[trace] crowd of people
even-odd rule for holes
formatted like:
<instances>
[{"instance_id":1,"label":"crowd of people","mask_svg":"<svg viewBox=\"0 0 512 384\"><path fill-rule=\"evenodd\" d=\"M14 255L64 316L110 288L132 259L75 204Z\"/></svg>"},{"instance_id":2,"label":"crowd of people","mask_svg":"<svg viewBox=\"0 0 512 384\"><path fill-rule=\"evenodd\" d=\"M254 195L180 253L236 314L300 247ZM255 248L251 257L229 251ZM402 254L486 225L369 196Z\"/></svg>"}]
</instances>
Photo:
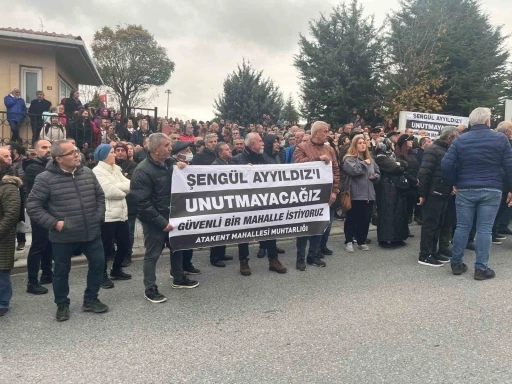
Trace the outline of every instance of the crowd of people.
<instances>
[{"instance_id":1,"label":"crowd of people","mask_svg":"<svg viewBox=\"0 0 512 384\"><path fill-rule=\"evenodd\" d=\"M332 166L333 184L329 201L331 222L323 234L296 238L296 269L304 272L308 266L327 267L323 257L334 253L327 247L333 219L344 220L345 252L369 251L371 242L367 237L371 222L377 226L378 247L386 248L403 247L411 233L408 226L414 221L422 226L418 263L436 267L449 263L456 276L468 270L462 259L464 248L476 250L475 279L480 280L495 277L488 265L490 243L499 244L506 234L512 234L509 228L512 173L512 122L502 122L495 131L490 129L491 113L487 108L476 108L469 117L469 127L445 127L434 142L425 131L398 131L389 120L382 121L378 109L360 115L356 110L345 125L336 128L319 120L302 127L295 122L273 122L268 115L246 127L224 119L210 122L185 121L138 115L122 119L120 114L106 108L93 111L80 103L78 92L73 92L56 112L40 111L41 125L32 131L36 134L30 153L18 141L13 127L13 141L0 149L0 316L7 312L12 295L10 272L14 265L15 243L23 250L25 239L17 227L25 220L25 206L32 228L32 239L27 262L28 277L27 292L34 295L48 294L47 284L53 284L58 321L69 320L69 272L73 255L84 253L90 263L82 310L97 313L107 312L108 307L98 299L98 290L113 288L116 281L129 280L132 276L124 270L131 265L136 219L141 222L144 234L145 254L143 263L144 298L156 304L167 300L159 291L156 279L156 265L164 248L169 247L172 288L196 288L200 283L189 278L202 272L193 265L193 250L176 251L170 250L168 234L173 229L169 222L173 165L182 168L191 165L267 165L322 161ZM260 241L257 258L268 257L270 271L282 274L288 271L278 257L284 252L274 239ZM226 254L226 245L210 248L210 265L223 269L233 257ZM242 276L251 276L248 242L238 245L239 270ZM349 208L341 197L349 196Z\"/></svg>"}]
</instances>

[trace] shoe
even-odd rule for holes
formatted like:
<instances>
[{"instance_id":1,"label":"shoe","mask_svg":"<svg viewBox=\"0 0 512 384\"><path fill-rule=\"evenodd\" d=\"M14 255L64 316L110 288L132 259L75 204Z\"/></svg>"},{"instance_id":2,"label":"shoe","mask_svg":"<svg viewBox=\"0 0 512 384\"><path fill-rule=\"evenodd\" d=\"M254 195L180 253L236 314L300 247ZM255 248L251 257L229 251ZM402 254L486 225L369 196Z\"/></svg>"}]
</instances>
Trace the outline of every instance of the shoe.
<instances>
[{"instance_id":1,"label":"shoe","mask_svg":"<svg viewBox=\"0 0 512 384\"><path fill-rule=\"evenodd\" d=\"M113 280L129 280L133 277L131 275L124 272L123 272L121 268L119 270L115 270L115 271L111 269L110 274L110 279Z\"/></svg>"},{"instance_id":2,"label":"shoe","mask_svg":"<svg viewBox=\"0 0 512 384\"><path fill-rule=\"evenodd\" d=\"M17 251L21 251L25 249L25 242L19 242L17 247L16 248Z\"/></svg>"},{"instance_id":3,"label":"shoe","mask_svg":"<svg viewBox=\"0 0 512 384\"><path fill-rule=\"evenodd\" d=\"M286 267L283 266L279 260L280 259L275 258L273 259L269 259L269 269L270 271L274 271L280 274L283 274L287 272L287 271Z\"/></svg>"},{"instance_id":4,"label":"shoe","mask_svg":"<svg viewBox=\"0 0 512 384\"><path fill-rule=\"evenodd\" d=\"M492 244L499 245L503 244L501 243L503 242L493 236L492 239Z\"/></svg>"},{"instance_id":5,"label":"shoe","mask_svg":"<svg viewBox=\"0 0 512 384\"><path fill-rule=\"evenodd\" d=\"M312 265L318 267L326 267L326 263L319 258L317 257L313 258L307 258L306 260L307 264Z\"/></svg>"},{"instance_id":6,"label":"shoe","mask_svg":"<svg viewBox=\"0 0 512 384\"><path fill-rule=\"evenodd\" d=\"M369 245L364 244L362 245L358 245L358 249L359 249L363 251L368 251L370 250L368 246Z\"/></svg>"},{"instance_id":7,"label":"shoe","mask_svg":"<svg viewBox=\"0 0 512 384\"><path fill-rule=\"evenodd\" d=\"M296 269L300 271L306 271L306 264L304 259L298 259L296 263Z\"/></svg>"},{"instance_id":8,"label":"shoe","mask_svg":"<svg viewBox=\"0 0 512 384\"><path fill-rule=\"evenodd\" d=\"M416 236L409 231L408 233L408 237L411 238L415 237Z\"/></svg>"},{"instance_id":9,"label":"shoe","mask_svg":"<svg viewBox=\"0 0 512 384\"><path fill-rule=\"evenodd\" d=\"M471 242L468 242L465 248L465 249L475 251L475 245L473 241L469 241Z\"/></svg>"},{"instance_id":10,"label":"shoe","mask_svg":"<svg viewBox=\"0 0 512 384\"><path fill-rule=\"evenodd\" d=\"M105 289L109 289L114 287L115 286L114 284L109 278L107 274L104 274L103 283L101 285L102 288Z\"/></svg>"},{"instance_id":11,"label":"shoe","mask_svg":"<svg viewBox=\"0 0 512 384\"><path fill-rule=\"evenodd\" d=\"M109 307L103 303L98 299L88 302L84 301L82 306L82 310L85 312L103 313L108 311Z\"/></svg>"},{"instance_id":12,"label":"shoe","mask_svg":"<svg viewBox=\"0 0 512 384\"><path fill-rule=\"evenodd\" d=\"M233 256L229 255L225 255L221 257L220 260L223 261L231 261L233 260Z\"/></svg>"},{"instance_id":13,"label":"shoe","mask_svg":"<svg viewBox=\"0 0 512 384\"><path fill-rule=\"evenodd\" d=\"M429 256L420 256L418 260L418 263L422 265L430 266L435 267L441 267L445 265L441 262L436 260L432 255L427 255Z\"/></svg>"},{"instance_id":14,"label":"shoe","mask_svg":"<svg viewBox=\"0 0 512 384\"><path fill-rule=\"evenodd\" d=\"M224 262L219 260L215 261L210 261L210 263L212 266L222 268L226 266Z\"/></svg>"},{"instance_id":15,"label":"shoe","mask_svg":"<svg viewBox=\"0 0 512 384\"><path fill-rule=\"evenodd\" d=\"M167 299L164 295L163 295L159 293L157 288L154 288L154 289L146 291L144 295L144 298L153 303L162 303L168 300Z\"/></svg>"},{"instance_id":16,"label":"shoe","mask_svg":"<svg viewBox=\"0 0 512 384\"><path fill-rule=\"evenodd\" d=\"M124 268L125 268L131 265L132 263L131 259L126 259L122 262L121 266Z\"/></svg>"},{"instance_id":17,"label":"shoe","mask_svg":"<svg viewBox=\"0 0 512 384\"><path fill-rule=\"evenodd\" d=\"M494 239L501 240L506 240L506 237L500 234L494 234L493 237Z\"/></svg>"},{"instance_id":18,"label":"shoe","mask_svg":"<svg viewBox=\"0 0 512 384\"><path fill-rule=\"evenodd\" d=\"M414 217L410 216L408 218L408 224L412 224L413 218Z\"/></svg>"},{"instance_id":19,"label":"shoe","mask_svg":"<svg viewBox=\"0 0 512 384\"><path fill-rule=\"evenodd\" d=\"M354 253L355 251L353 245L353 243L351 242L345 244L345 248L346 252L350 253Z\"/></svg>"},{"instance_id":20,"label":"shoe","mask_svg":"<svg viewBox=\"0 0 512 384\"><path fill-rule=\"evenodd\" d=\"M9 308L0 308L0 317L5 315L9 310Z\"/></svg>"},{"instance_id":21,"label":"shoe","mask_svg":"<svg viewBox=\"0 0 512 384\"><path fill-rule=\"evenodd\" d=\"M446 257L450 258L452 257L452 253L450 249L440 249L438 252L438 254Z\"/></svg>"},{"instance_id":22,"label":"shoe","mask_svg":"<svg viewBox=\"0 0 512 384\"><path fill-rule=\"evenodd\" d=\"M365 244L370 244L373 242L369 239L366 239L365 242Z\"/></svg>"},{"instance_id":23,"label":"shoe","mask_svg":"<svg viewBox=\"0 0 512 384\"><path fill-rule=\"evenodd\" d=\"M492 269L488 268L486 270L476 269L475 268L474 279L477 280L484 280L491 279L495 277L495 273Z\"/></svg>"},{"instance_id":24,"label":"shoe","mask_svg":"<svg viewBox=\"0 0 512 384\"><path fill-rule=\"evenodd\" d=\"M445 264L450 262L450 258L444 256L438 253L431 256L433 257L433 258L442 263Z\"/></svg>"},{"instance_id":25,"label":"shoe","mask_svg":"<svg viewBox=\"0 0 512 384\"><path fill-rule=\"evenodd\" d=\"M27 288L26 292L32 294L36 295L40 295L48 293L48 289L44 287L37 283L29 283L27 286Z\"/></svg>"},{"instance_id":26,"label":"shoe","mask_svg":"<svg viewBox=\"0 0 512 384\"><path fill-rule=\"evenodd\" d=\"M404 241L395 241L390 243L392 244L390 245L395 246L405 246L408 244Z\"/></svg>"},{"instance_id":27,"label":"shoe","mask_svg":"<svg viewBox=\"0 0 512 384\"><path fill-rule=\"evenodd\" d=\"M258 258L264 258L266 255L266 250L262 248L259 248L257 255Z\"/></svg>"},{"instance_id":28,"label":"shoe","mask_svg":"<svg viewBox=\"0 0 512 384\"><path fill-rule=\"evenodd\" d=\"M277 247L276 246L277 254L285 254L285 250L281 248Z\"/></svg>"},{"instance_id":29,"label":"shoe","mask_svg":"<svg viewBox=\"0 0 512 384\"><path fill-rule=\"evenodd\" d=\"M191 264L188 266L183 268L185 274L188 275L197 275L201 273L201 272L199 269L195 268L193 264Z\"/></svg>"},{"instance_id":30,"label":"shoe","mask_svg":"<svg viewBox=\"0 0 512 384\"><path fill-rule=\"evenodd\" d=\"M512 235L512 230L511 230L507 227L502 227L497 230L498 233L502 235Z\"/></svg>"},{"instance_id":31,"label":"shoe","mask_svg":"<svg viewBox=\"0 0 512 384\"><path fill-rule=\"evenodd\" d=\"M463 263L459 263L461 264L451 264L452 274L455 275L460 275L466 272L468 269L467 265Z\"/></svg>"},{"instance_id":32,"label":"shoe","mask_svg":"<svg viewBox=\"0 0 512 384\"><path fill-rule=\"evenodd\" d=\"M251 274L251 270L249 264L249 260L247 259L243 260L240 260L240 271L241 275L246 276L250 276Z\"/></svg>"},{"instance_id":33,"label":"shoe","mask_svg":"<svg viewBox=\"0 0 512 384\"><path fill-rule=\"evenodd\" d=\"M52 276L48 276L42 275L39 282L41 285L52 284L53 280Z\"/></svg>"},{"instance_id":34,"label":"shoe","mask_svg":"<svg viewBox=\"0 0 512 384\"><path fill-rule=\"evenodd\" d=\"M324 255L333 255L333 251L329 249L326 247L322 249L321 252Z\"/></svg>"},{"instance_id":35,"label":"shoe","mask_svg":"<svg viewBox=\"0 0 512 384\"><path fill-rule=\"evenodd\" d=\"M390 249L388 248L393 248L393 244L392 246L389 242L382 241L378 243L380 247Z\"/></svg>"},{"instance_id":36,"label":"shoe","mask_svg":"<svg viewBox=\"0 0 512 384\"><path fill-rule=\"evenodd\" d=\"M61 305L57 307L56 320L59 322L65 321L70 319L70 314L69 307L65 305Z\"/></svg>"},{"instance_id":37,"label":"shoe","mask_svg":"<svg viewBox=\"0 0 512 384\"><path fill-rule=\"evenodd\" d=\"M179 282L173 281L172 286L172 288L179 289L191 289L197 287L199 284L199 282L192 280L189 279L185 277L183 281Z\"/></svg>"}]
</instances>

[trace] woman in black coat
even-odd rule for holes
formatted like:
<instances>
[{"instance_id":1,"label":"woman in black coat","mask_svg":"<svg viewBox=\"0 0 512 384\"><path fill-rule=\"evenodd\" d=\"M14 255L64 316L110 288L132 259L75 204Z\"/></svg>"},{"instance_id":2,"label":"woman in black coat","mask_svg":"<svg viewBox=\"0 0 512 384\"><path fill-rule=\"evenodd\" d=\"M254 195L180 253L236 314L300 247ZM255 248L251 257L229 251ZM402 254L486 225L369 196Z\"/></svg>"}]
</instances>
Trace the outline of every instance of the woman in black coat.
<instances>
[{"instance_id":1,"label":"woman in black coat","mask_svg":"<svg viewBox=\"0 0 512 384\"><path fill-rule=\"evenodd\" d=\"M73 117L73 112L78 111L82 104L79 98L80 95L78 90L72 90L68 99L66 99L64 107L65 109L65 113L67 116L69 121L69 119Z\"/></svg>"},{"instance_id":2,"label":"woman in black coat","mask_svg":"<svg viewBox=\"0 0 512 384\"><path fill-rule=\"evenodd\" d=\"M392 144L388 138L377 145L375 150L376 156L375 161L381 172L380 184L376 184L376 192L377 212L378 216L377 223L377 234L380 247L389 248L394 246L405 245L405 241L408 236L408 226L406 200L406 191L397 187L402 175L407 176L405 172L407 164L394 160L392 149Z\"/></svg>"}]
</instances>

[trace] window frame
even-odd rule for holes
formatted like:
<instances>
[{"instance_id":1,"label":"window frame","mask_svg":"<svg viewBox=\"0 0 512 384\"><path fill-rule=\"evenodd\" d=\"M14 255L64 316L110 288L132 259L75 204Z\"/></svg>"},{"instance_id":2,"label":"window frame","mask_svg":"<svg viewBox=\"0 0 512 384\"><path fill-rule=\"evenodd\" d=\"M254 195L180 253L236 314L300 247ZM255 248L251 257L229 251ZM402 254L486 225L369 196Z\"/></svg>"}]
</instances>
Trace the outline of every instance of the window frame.
<instances>
[{"instance_id":1,"label":"window frame","mask_svg":"<svg viewBox=\"0 0 512 384\"><path fill-rule=\"evenodd\" d=\"M43 71L41 67L20 66L20 88L21 96L25 102L26 106L29 107L31 102L27 102L26 81L26 73L37 73L37 87L36 91L41 90L42 92L42 85Z\"/></svg>"},{"instance_id":2,"label":"window frame","mask_svg":"<svg viewBox=\"0 0 512 384\"><path fill-rule=\"evenodd\" d=\"M70 93L72 89L74 89L64 78L59 75L58 76L58 91L59 95L58 104L64 98L69 98ZM67 90L63 93L61 91L61 83L63 83L68 89L69 87L69 91ZM61 98L62 94L64 95L63 98L62 96Z\"/></svg>"}]
</instances>

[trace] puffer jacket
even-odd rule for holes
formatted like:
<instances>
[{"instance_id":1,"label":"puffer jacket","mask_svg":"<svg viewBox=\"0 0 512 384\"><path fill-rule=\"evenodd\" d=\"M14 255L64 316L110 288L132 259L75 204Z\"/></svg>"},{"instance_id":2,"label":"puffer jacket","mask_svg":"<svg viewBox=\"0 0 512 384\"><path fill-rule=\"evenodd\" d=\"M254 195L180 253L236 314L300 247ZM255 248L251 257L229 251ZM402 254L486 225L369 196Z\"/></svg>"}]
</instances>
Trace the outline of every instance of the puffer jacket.
<instances>
[{"instance_id":1,"label":"puffer jacket","mask_svg":"<svg viewBox=\"0 0 512 384\"><path fill-rule=\"evenodd\" d=\"M190 164L191 165L211 165L213 161L215 161L216 157L215 153L207 148L203 148L205 149L201 152L196 154Z\"/></svg>"},{"instance_id":2,"label":"puffer jacket","mask_svg":"<svg viewBox=\"0 0 512 384\"><path fill-rule=\"evenodd\" d=\"M0 174L0 262L0 270L9 270L13 268L14 264L16 229L16 225L19 218L19 213L21 205L21 201L19 188L23 185L20 178L7 174L3 170Z\"/></svg>"},{"instance_id":3,"label":"puffer jacket","mask_svg":"<svg viewBox=\"0 0 512 384\"><path fill-rule=\"evenodd\" d=\"M380 172L379 168L373 159L371 159L371 163L367 164L363 159L349 156L351 157L346 157L343 163L343 173L349 176L349 180L344 182L344 185L350 185L351 200L355 200L374 201L376 198L374 183L378 182L380 178ZM370 176L375 176L374 180L369 179Z\"/></svg>"},{"instance_id":4,"label":"puffer jacket","mask_svg":"<svg viewBox=\"0 0 512 384\"><path fill-rule=\"evenodd\" d=\"M136 168L132 177L130 186L131 194L137 205L137 216L139 220L162 230L168 225L169 221L170 207L171 189L173 166L176 162L172 159L167 159L164 166L157 162L149 155Z\"/></svg>"},{"instance_id":5,"label":"puffer jacket","mask_svg":"<svg viewBox=\"0 0 512 384\"><path fill-rule=\"evenodd\" d=\"M449 146L445 141L438 139L429 147L424 151L420 169L418 173L418 178L419 182L418 189L418 193L420 197L426 197L433 194L435 192L445 197L449 196L452 190L452 186L443 182L441 172L441 162L446 153Z\"/></svg>"},{"instance_id":6,"label":"puffer jacket","mask_svg":"<svg viewBox=\"0 0 512 384\"><path fill-rule=\"evenodd\" d=\"M57 243L70 243L89 242L100 236L100 226L105 214L105 199L103 191L98 181L93 173L89 168L80 166L72 173L64 172L54 161L49 161L46 167L46 171L38 175L27 201L27 212L31 219L43 227L49 230L49 241ZM64 221L64 227L60 232L54 229L58 221Z\"/></svg>"},{"instance_id":7,"label":"puffer jacket","mask_svg":"<svg viewBox=\"0 0 512 384\"><path fill-rule=\"evenodd\" d=\"M18 121L23 121L26 115L26 106L24 98L16 98L10 94L4 97L4 104L7 109L7 120Z\"/></svg>"},{"instance_id":8,"label":"puffer jacket","mask_svg":"<svg viewBox=\"0 0 512 384\"><path fill-rule=\"evenodd\" d=\"M127 221L128 217L128 209L126 197L130 192L130 181L123 175L120 167L114 164L113 166L109 165L102 161L99 161L93 171L105 195L105 204L106 208L105 215L105 222Z\"/></svg>"},{"instance_id":9,"label":"puffer jacket","mask_svg":"<svg viewBox=\"0 0 512 384\"><path fill-rule=\"evenodd\" d=\"M22 167L25 173L24 176L24 185L27 195L29 194L34 184L36 176L45 171L45 168L49 160L45 158L37 157L33 159L25 159L23 162Z\"/></svg>"},{"instance_id":10,"label":"puffer jacket","mask_svg":"<svg viewBox=\"0 0 512 384\"><path fill-rule=\"evenodd\" d=\"M443 182L449 185L454 185L459 189L469 189L490 188L502 190L504 173L508 182L512 181L512 150L508 139L504 134L490 130L489 126L482 124L472 126L467 132L462 134L453 141L442 161L441 166Z\"/></svg>"}]
</instances>

